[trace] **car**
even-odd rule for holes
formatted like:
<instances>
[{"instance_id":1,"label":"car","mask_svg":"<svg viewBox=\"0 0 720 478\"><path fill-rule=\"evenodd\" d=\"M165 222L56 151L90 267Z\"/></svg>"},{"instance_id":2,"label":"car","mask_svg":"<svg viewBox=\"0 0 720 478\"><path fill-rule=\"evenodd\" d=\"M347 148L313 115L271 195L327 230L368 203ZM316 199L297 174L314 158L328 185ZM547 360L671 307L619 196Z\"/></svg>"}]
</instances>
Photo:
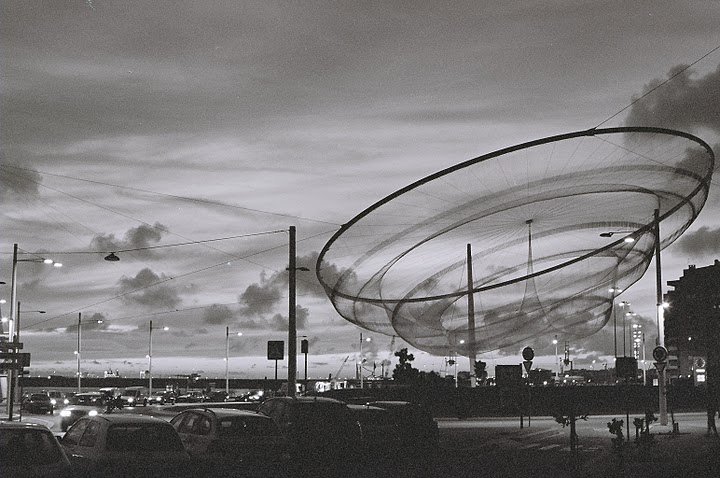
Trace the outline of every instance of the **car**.
<instances>
[{"instance_id":1,"label":"car","mask_svg":"<svg viewBox=\"0 0 720 478\"><path fill-rule=\"evenodd\" d=\"M69 405L61 410L60 411L60 429L64 432L79 419L85 416L95 416L104 412L104 407L92 405Z\"/></svg>"},{"instance_id":2,"label":"car","mask_svg":"<svg viewBox=\"0 0 720 478\"><path fill-rule=\"evenodd\" d=\"M178 433L186 450L193 459L204 459L212 463L239 471L258 472L263 471L270 476L275 476L286 468L289 458L287 441L276 422L271 418L258 412L225 408L188 409L175 416L170 422Z\"/></svg>"},{"instance_id":3,"label":"car","mask_svg":"<svg viewBox=\"0 0 720 478\"><path fill-rule=\"evenodd\" d=\"M382 408L388 411L399 428L402 435L406 453L424 458L434 458L439 451L439 432L438 425L428 410L419 404L408 401L397 401L387 400L385 401L370 401L366 405Z\"/></svg>"},{"instance_id":4,"label":"car","mask_svg":"<svg viewBox=\"0 0 720 478\"><path fill-rule=\"evenodd\" d=\"M177 396L176 403L196 403L205 402L206 400L205 394L201 391L197 390L193 390L181 395Z\"/></svg>"},{"instance_id":5,"label":"car","mask_svg":"<svg viewBox=\"0 0 720 478\"><path fill-rule=\"evenodd\" d=\"M158 418L143 415L129 414L111 414L82 417L71 426L60 441L71 462L88 475L105 476L176 476L188 465L189 455L185 450L178 434L169 422Z\"/></svg>"},{"instance_id":6,"label":"car","mask_svg":"<svg viewBox=\"0 0 720 478\"><path fill-rule=\"evenodd\" d=\"M331 466L352 464L359 456L358 444L362 435L359 424L352 414L346 403L332 398L311 396L280 396L270 398L261 403L257 410L274 419L288 440L291 462L304 466L321 463Z\"/></svg>"},{"instance_id":7,"label":"car","mask_svg":"<svg viewBox=\"0 0 720 478\"><path fill-rule=\"evenodd\" d=\"M54 408L50 396L46 393L32 393L23 398L21 405L22 409L31 413L45 413L54 414Z\"/></svg>"},{"instance_id":8,"label":"car","mask_svg":"<svg viewBox=\"0 0 720 478\"><path fill-rule=\"evenodd\" d=\"M351 412L360 425L361 435L360 444L364 461L373 460L395 460L402 451L403 439L400 428L391 414L387 409L369 405L362 405L348 404Z\"/></svg>"},{"instance_id":9,"label":"car","mask_svg":"<svg viewBox=\"0 0 720 478\"><path fill-rule=\"evenodd\" d=\"M152 394L149 398L149 404L156 404L163 405L167 403L171 404L175 402L175 392L168 390L160 390L162 391L157 391Z\"/></svg>"},{"instance_id":10,"label":"car","mask_svg":"<svg viewBox=\"0 0 720 478\"><path fill-rule=\"evenodd\" d=\"M147 406L148 402L148 390L144 387L127 387L120 393L120 398L122 401L123 405L130 406Z\"/></svg>"},{"instance_id":11,"label":"car","mask_svg":"<svg viewBox=\"0 0 720 478\"><path fill-rule=\"evenodd\" d=\"M229 394L224 391L220 391L216 390L217 391L212 391L206 394L205 397L206 401L211 402L223 402L228 401Z\"/></svg>"},{"instance_id":12,"label":"car","mask_svg":"<svg viewBox=\"0 0 720 478\"><path fill-rule=\"evenodd\" d=\"M64 399L65 395L61 392L57 390L51 390L47 392L46 392L50 398L51 400L51 404L53 405L54 409L58 409L64 403Z\"/></svg>"},{"instance_id":13,"label":"car","mask_svg":"<svg viewBox=\"0 0 720 478\"><path fill-rule=\"evenodd\" d=\"M70 462L55 436L46 426L32 423L0 421L0 476L17 478L32 477L50 477L55 478L72 476L70 472Z\"/></svg>"}]
</instances>

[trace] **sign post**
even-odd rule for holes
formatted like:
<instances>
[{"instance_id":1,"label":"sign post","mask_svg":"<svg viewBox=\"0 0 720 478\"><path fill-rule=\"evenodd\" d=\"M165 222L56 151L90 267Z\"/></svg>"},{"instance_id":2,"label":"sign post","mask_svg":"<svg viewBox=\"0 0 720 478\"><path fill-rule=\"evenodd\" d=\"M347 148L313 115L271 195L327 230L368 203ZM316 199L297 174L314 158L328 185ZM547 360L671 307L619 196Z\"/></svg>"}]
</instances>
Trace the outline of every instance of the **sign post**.
<instances>
[{"instance_id":1,"label":"sign post","mask_svg":"<svg viewBox=\"0 0 720 478\"><path fill-rule=\"evenodd\" d=\"M267 356L268 360L275 360L275 380L279 379L278 378L278 360L284 360L284 341L268 341L267 346Z\"/></svg>"}]
</instances>

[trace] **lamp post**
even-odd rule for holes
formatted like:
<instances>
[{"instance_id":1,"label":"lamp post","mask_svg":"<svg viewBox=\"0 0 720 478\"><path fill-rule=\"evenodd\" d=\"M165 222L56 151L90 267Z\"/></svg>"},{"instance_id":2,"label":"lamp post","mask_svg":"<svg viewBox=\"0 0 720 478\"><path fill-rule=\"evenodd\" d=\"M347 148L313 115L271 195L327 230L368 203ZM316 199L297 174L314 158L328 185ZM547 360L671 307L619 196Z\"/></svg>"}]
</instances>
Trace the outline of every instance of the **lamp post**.
<instances>
[{"instance_id":1,"label":"lamp post","mask_svg":"<svg viewBox=\"0 0 720 478\"><path fill-rule=\"evenodd\" d=\"M298 270L309 271L307 267L296 267L296 230L295 226L289 226L289 264L287 269L289 273L288 284L289 288L288 301L289 310L288 333L288 396L295 397L296 393L297 359L297 333L296 310L296 273Z\"/></svg>"},{"instance_id":2,"label":"lamp post","mask_svg":"<svg viewBox=\"0 0 720 478\"><path fill-rule=\"evenodd\" d=\"M370 342L372 338L367 337L363 340L363 335L361 331L360 336L360 347L359 351L360 353L358 370L359 374L360 384L360 388L363 389L364 387L364 383L363 372L362 368L364 360L363 355L363 341Z\"/></svg>"},{"instance_id":3,"label":"lamp post","mask_svg":"<svg viewBox=\"0 0 720 478\"><path fill-rule=\"evenodd\" d=\"M229 327L226 327L226 333L225 368L225 375L226 395L229 396L229 350L230 334ZM237 336L243 336L242 332L237 332Z\"/></svg>"},{"instance_id":4,"label":"lamp post","mask_svg":"<svg viewBox=\"0 0 720 478\"><path fill-rule=\"evenodd\" d=\"M149 326L149 350L148 357L149 363L148 361L149 366L148 371L149 376L148 395L151 396L152 394L152 341L153 323L150 319ZM169 327L165 326L162 329L166 331L169 330Z\"/></svg>"},{"instance_id":5,"label":"lamp post","mask_svg":"<svg viewBox=\"0 0 720 478\"><path fill-rule=\"evenodd\" d=\"M555 382L556 386L559 381L559 366L558 345L558 339L556 334L552 342L555 346Z\"/></svg>"},{"instance_id":6,"label":"lamp post","mask_svg":"<svg viewBox=\"0 0 720 478\"><path fill-rule=\"evenodd\" d=\"M625 325L626 315L629 314L625 312L625 308L630 305L630 302L626 301L622 301L618 304L622 307L622 322L623 344L623 357L627 356L626 355L626 330Z\"/></svg>"},{"instance_id":7,"label":"lamp post","mask_svg":"<svg viewBox=\"0 0 720 478\"><path fill-rule=\"evenodd\" d=\"M11 296L9 328L9 341L13 337L19 335L18 313L16 308L17 302L17 266L19 262L39 262L47 264L52 264L56 267L62 267L62 263L57 263L51 259L39 257L28 259L18 259L18 243L14 244L11 277ZM19 390L14 390L12 394L8 393L7 406L8 420L12 422L13 416L13 403L20 398L15 396ZM14 383L17 373L15 370L9 370L7 374L7 383Z\"/></svg>"}]
</instances>

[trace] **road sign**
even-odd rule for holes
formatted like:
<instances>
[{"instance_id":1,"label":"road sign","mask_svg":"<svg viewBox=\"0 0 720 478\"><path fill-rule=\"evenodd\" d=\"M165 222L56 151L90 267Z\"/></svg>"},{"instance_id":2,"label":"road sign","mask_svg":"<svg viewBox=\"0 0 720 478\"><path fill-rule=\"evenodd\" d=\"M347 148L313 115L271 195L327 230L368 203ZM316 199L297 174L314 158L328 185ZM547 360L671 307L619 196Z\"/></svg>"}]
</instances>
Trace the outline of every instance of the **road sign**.
<instances>
[{"instance_id":1,"label":"road sign","mask_svg":"<svg viewBox=\"0 0 720 478\"><path fill-rule=\"evenodd\" d=\"M528 375L532 365L532 361L530 360L525 360L524 362L523 360L523 365L527 373L528 373Z\"/></svg>"},{"instance_id":2,"label":"road sign","mask_svg":"<svg viewBox=\"0 0 720 478\"><path fill-rule=\"evenodd\" d=\"M267 356L268 360L284 360L284 341L268 341L267 348Z\"/></svg>"},{"instance_id":3,"label":"road sign","mask_svg":"<svg viewBox=\"0 0 720 478\"><path fill-rule=\"evenodd\" d=\"M525 347L522 351L522 356L524 360L528 361L532 361L534 358L534 350L530 347Z\"/></svg>"},{"instance_id":4,"label":"road sign","mask_svg":"<svg viewBox=\"0 0 720 478\"><path fill-rule=\"evenodd\" d=\"M0 351L5 351L9 350L22 349L23 347L23 343L19 342L0 342Z\"/></svg>"},{"instance_id":5,"label":"road sign","mask_svg":"<svg viewBox=\"0 0 720 478\"><path fill-rule=\"evenodd\" d=\"M668 352L666 348L662 346L658 346L654 348L652 353L653 357L656 361L661 363L666 361L668 356Z\"/></svg>"}]
</instances>

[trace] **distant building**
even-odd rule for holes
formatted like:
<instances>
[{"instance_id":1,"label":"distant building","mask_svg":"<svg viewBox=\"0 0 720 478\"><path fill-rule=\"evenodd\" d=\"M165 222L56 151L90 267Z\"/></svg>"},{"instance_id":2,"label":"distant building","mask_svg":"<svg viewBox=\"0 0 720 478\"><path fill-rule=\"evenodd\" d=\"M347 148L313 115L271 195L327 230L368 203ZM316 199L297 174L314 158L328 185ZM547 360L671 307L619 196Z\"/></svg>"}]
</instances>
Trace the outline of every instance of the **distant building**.
<instances>
[{"instance_id":1,"label":"distant building","mask_svg":"<svg viewBox=\"0 0 720 478\"><path fill-rule=\"evenodd\" d=\"M668 281L668 285L675 289L666 293L663 299L671 305L665 311L665 344L669 353L667 372L670 381L679 379L686 381L692 380L699 385L706 381L708 363L718 363L717 353L720 348L720 261L715 260L713 265L699 268L693 265L683 271L683 276L677 280Z\"/></svg>"}]
</instances>

